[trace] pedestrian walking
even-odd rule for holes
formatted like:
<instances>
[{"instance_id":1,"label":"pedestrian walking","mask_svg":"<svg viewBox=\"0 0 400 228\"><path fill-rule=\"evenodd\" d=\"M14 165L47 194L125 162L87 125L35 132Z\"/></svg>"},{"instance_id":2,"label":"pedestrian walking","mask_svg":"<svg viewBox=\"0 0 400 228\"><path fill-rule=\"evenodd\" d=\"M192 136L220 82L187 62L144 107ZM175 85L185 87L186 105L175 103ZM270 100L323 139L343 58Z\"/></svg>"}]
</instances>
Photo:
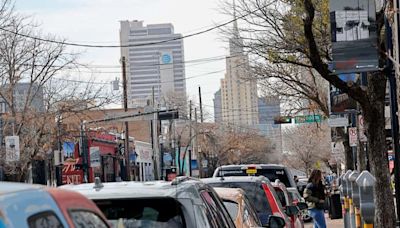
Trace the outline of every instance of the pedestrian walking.
<instances>
[{"instance_id":1,"label":"pedestrian walking","mask_svg":"<svg viewBox=\"0 0 400 228\"><path fill-rule=\"evenodd\" d=\"M304 198L307 202L310 216L313 218L314 228L326 228L326 223L324 213L324 205L326 196L325 193L325 187L322 182L323 179L321 170L316 169L312 171L312 172L309 178L308 183L304 191Z\"/></svg>"}]
</instances>

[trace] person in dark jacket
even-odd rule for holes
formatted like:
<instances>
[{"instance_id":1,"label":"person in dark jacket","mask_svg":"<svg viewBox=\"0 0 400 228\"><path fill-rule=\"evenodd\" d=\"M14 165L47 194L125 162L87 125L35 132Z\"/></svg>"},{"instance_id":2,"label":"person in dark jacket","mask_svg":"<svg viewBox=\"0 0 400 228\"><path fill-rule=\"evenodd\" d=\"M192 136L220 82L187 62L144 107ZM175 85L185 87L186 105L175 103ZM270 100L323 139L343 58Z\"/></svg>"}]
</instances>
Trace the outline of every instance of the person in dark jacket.
<instances>
[{"instance_id":1,"label":"person in dark jacket","mask_svg":"<svg viewBox=\"0 0 400 228\"><path fill-rule=\"evenodd\" d=\"M308 204L310 216L313 218L314 224L314 228L326 228L326 223L324 213L325 192L325 188L322 182L322 174L320 170L316 169L317 170L313 170L309 178L308 183L304 191L304 198Z\"/></svg>"}]
</instances>

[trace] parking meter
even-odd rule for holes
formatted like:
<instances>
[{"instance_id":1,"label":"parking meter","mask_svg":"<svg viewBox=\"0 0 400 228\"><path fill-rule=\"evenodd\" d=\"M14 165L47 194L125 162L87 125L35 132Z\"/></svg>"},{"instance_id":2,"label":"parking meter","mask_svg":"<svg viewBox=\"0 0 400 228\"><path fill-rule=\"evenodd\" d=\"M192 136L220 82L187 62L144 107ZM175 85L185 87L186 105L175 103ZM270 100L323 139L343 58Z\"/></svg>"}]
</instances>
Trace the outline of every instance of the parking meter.
<instances>
[{"instance_id":1,"label":"parking meter","mask_svg":"<svg viewBox=\"0 0 400 228\"><path fill-rule=\"evenodd\" d=\"M361 227L361 222L360 213L359 211L360 205L359 188L356 182L356 180L360 174L359 173L358 171L354 171L350 174L349 179L349 181L351 185L351 196L352 202L350 202L350 212L351 216L354 216L350 219L354 219L352 221L355 227Z\"/></svg>"},{"instance_id":2,"label":"parking meter","mask_svg":"<svg viewBox=\"0 0 400 228\"><path fill-rule=\"evenodd\" d=\"M360 174L359 173L358 171L354 171L350 174L349 179L349 180L351 187L351 196L354 206L358 208L360 207L359 192L358 186L356 182L356 180Z\"/></svg>"},{"instance_id":3,"label":"parking meter","mask_svg":"<svg viewBox=\"0 0 400 228\"><path fill-rule=\"evenodd\" d=\"M349 193L351 192L351 186L349 182L349 177L352 172L353 171L349 170L344 174L342 181L343 190L344 200L344 224L346 228L349 227L351 227L351 222L349 210L350 208L349 202L351 197Z\"/></svg>"},{"instance_id":4,"label":"parking meter","mask_svg":"<svg viewBox=\"0 0 400 228\"><path fill-rule=\"evenodd\" d=\"M374 188L376 181L375 177L370 173L368 171L364 171L357 177L356 182L359 188L360 207L362 220L363 220L365 224L373 224L374 222L375 213L374 194Z\"/></svg>"},{"instance_id":5,"label":"parking meter","mask_svg":"<svg viewBox=\"0 0 400 228\"><path fill-rule=\"evenodd\" d=\"M349 170L344 174L343 179L343 191L345 199L345 207L348 208L348 200L351 196L351 185L349 179L349 177L352 172L352 170Z\"/></svg>"}]
</instances>

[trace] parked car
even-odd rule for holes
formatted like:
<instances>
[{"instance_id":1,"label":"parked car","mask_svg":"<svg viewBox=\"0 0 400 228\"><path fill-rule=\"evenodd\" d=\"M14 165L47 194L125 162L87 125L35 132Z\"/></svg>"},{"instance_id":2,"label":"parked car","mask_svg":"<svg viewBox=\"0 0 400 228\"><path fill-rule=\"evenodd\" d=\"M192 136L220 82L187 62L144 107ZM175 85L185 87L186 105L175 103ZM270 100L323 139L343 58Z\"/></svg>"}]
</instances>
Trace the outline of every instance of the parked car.
<instances>
[{"instance_id":1,"label":"parked car","mask_svg":"<svg viewBox=\"0 0 400 228\"><path fill-rule=\"evenodd\" d=\"M214 187L235 188L239 188L243 189L246 193L250 201L255 207L258 216L261 221L263 226L268 226L270 216L272 215L277 216L283 219L286 227L288 228L291 226L289 217L285 213L283 209L276 193L273 187L270 182L266 177L262 176L236 176L234 177L228 177L208 178L202 179L202 181ZM293 207L293 211L297 209L297 207Z\"/></svg>"},{"instance_id":2,"label":"parked car","mask_svg":"<svg viewBox=\"0 0 400 228\"><path fill-rule=\"evenodd\" d=\"M292 198L295 205L297 205L299 202L304 203L305 203L305 201L303 197L299 193L297 188L287 188L288 191ZM306 222L310 222L312 219L309 214L309 212L307 208L303 210L302 209L302 213L303 221Z\"/></svg>"},{"instance_id":3,"label":"parked car","mask_svg":"<svg viewBox=\"0 0 400 228\"><path fill-rule=\"evenodd\" d=\"M284 184L282 183L278 180L276 180L276 181L272 183L281 203L283 208L290 218L291 220L291 224L292 228L303 228L304 226L301 210L307 209L307 205L306 203L298 202L295 204L293 199L291 195L288 191ZM293 206L298 207L298 212L294 213L288 210L288 209Z\"/></svg>"},{"instance_id":4,"label":"parked car","mask_svg":"<svg viewBox=\"0 0 400 228\"><path fill-rule=\"evenodd\" d=\"M166 227L170 228L191 227L207 228L208 227L235 227L234 223L231 218L223 203L213 188L197 179L186 177L177 177L171 182L160 181L146 182L127 182L101 183L100 179L96 178L95 183L75 185L65 185L61 187L79 192L94 201L110 222L116 227Z\"/></svg>"},{"instance_id":5,"label":"parked car","mask_svg":"<svg viewBox=\"0 0 400 228\"><path fill-rule=\"evenodd\" d=\"M245 193L242 189L238 188L214 188L218 195L222 200L237 228L261 227L262 225L253 206L252 206Z\"/></svg>"},{"instance_id":6,"label":"parked car","mask_svg":"<svg viewBox=\"0 0 400 228\"><path fill-rule=\"evenodd\" d=\"M214 172L213 177L239 176L264 176L268 178L272 182L278 179L287 187L296 187L296 184L294 180L294 177L291 172L290 169L282 165L270 164L242 164L240 165L226 165L218 167Z\"/></svg>"},{"instance_id":7,"label":"parked car","mask_svg":"<svg viewBox=\"0 0 400 228\"><path fill-rule=\"evenodd\" d=\"M110 227L105 217L94 203L79 193L61 189L49 188L39 185L33 185L18 183L4 182L0 182L0 227L15 227L22 228L27 227L31 228L54 227L94 227L105 228Z\"/></svg>"}]
</instances>

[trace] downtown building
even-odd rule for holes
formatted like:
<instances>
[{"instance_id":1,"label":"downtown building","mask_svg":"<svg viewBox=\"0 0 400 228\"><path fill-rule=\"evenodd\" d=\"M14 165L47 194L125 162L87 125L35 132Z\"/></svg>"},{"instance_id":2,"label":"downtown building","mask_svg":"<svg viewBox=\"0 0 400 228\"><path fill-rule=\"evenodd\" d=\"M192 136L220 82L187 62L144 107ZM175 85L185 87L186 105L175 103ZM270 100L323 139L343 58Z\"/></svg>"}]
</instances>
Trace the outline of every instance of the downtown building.
<instances>
[{"instance_id":1,"label":"downtown building","mask_svg":"<svg viewBox=\"0 0 400 228\"><path fill-rule=\"evenodd\" d=\"M225 78L221 80L221 113L222 121L227 124L232 124L238 126L254 126L258 124L258 108L257 85L255 80L251 79L250 74L248 57L243 50L243 41L240 37L236 21L234 24L234 32L233 37L229 40L230 56L226 58L226 71Z\"/></svg>"},{"instance_id":2,"label":"downtown building","mask_svg":"<svg viewBox=\"0 0 400 228\"><path fill-rule=\"evenodd\" d=\"M259 114L258 115L259 121L258 128L262 134L266 136L270 141L272 145L273 152L278 155L282 153L282 137L281 124L275 124L274 119L277 117L281 116L281 110L280 106L281 104L280 100L278 96L267 96L263 97L258 97L258 110Z\"/></svg>"},{"instance_id":3,"label":"downtown building","mask_svg":"<svg viewBox=\"0 0 400 228\"><path fill-rule=\"evenodd\" d=\"M152 24L144 26L142 21L133 20L135 21L120 21L120 38L121 48L121 56L126 58L128 108L145 107L147 102L153 99L153 90L156 103L163 104L163 97L172 92L175 96L186 97L186 89L184 59L184 52L182 35L174 33L174 28L172 24Z\"/></svg>"}]
</instances>

